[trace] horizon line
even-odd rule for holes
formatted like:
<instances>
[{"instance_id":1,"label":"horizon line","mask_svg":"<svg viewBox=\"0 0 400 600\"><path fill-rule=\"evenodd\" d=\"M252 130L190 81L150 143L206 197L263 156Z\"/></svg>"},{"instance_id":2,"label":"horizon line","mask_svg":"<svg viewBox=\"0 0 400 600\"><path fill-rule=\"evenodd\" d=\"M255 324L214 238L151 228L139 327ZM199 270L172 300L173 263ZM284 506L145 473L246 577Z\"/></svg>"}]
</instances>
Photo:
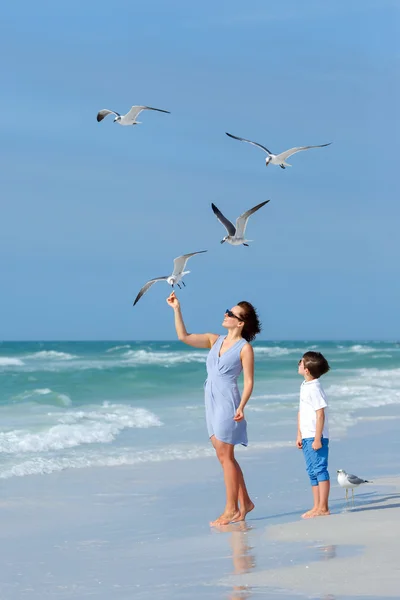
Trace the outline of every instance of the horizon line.
<instances>
[{"instance_id":1,"label":"horizon line","mask_svg":"<svg viewBox=\"0 0 400 600\"><path fill-rule=\"evenodd\" d=\"M121 338L109 339L42 339L8 339L0 340L0 345L6 343L115 343L119 342L132 343L165 342L178 342L181 340L175 339L125 339ZM392 338L280 338L282 339L277 338L273 339L261 339L255 340L255 343L262 342L274 343L303 342L368 342L372 343L379 342L400 343L400 339Z\"/></svg>"}]
</instances>

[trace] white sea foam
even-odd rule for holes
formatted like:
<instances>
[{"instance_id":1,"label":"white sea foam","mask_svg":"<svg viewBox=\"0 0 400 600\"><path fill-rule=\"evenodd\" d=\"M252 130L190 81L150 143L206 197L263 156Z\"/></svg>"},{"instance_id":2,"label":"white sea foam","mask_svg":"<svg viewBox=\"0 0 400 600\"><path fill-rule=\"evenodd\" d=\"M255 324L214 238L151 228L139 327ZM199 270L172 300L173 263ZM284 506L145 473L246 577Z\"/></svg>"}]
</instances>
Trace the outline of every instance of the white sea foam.
<instances>
[{"instance_id":1,"label":"white sea foam","mask_svg":"<svg viewBox=\"0 0 400 600\"><path fill-rule=\"evenodd\" d=\"M67 469L75 469L95 467L107 467L130 466L147 463L157 463L193 460L204 458L215 457L215 450L209 446L181 446L171 447L167 446L156 450L132 451L119 453L101 454L95 452L64 457L48 458L39 456L26 460L7 468L0 470L0 480L16 476L23 476L39 474L46 474ZM265 442L251 445L253 449L262 450L270 450L293 446L293 441L278 441L274 442ZM239 453L243 450L238 448Z\"/></svg>"},{"instance_id":2,"label":"white sea foam","mask_svg":"<svg viewBox=\"0 0 400 600\"><path fill-rule=\"evenodd\" d=\"M6 367L11 366L22 366L24 365L23 361L17 358L11 357L0 357L0 367L2 366Z\"/></svg>"},{"instance_id":3,"label":"white sea foam","mask_svg":"<svg viewBox=\"0 0 400 600\"><path fill-rule=\"evenodd\" d=\"M25 356L24 358L29 359L48 359L67 360L71 360L77 358L77 356L68 353L50 350L48 351L39 351L30 355Z\"/></svg>"},{"instance_id":4,"label":"white sea foam","mask_svg":"<svg viewBox=\"0 0 400 600\"><path fill-rule=\"evenodd\" d=\"M207 356L206 352L155 352L143 350L130 350L123 354L123 357L127 363L134 365L152 364L157 365L161 365L166 367L182 363L189 363L193 362L198 363L205 363Z\"/></svg>"},{"instance_id":5,"label":"white sea foam","mask_svg":"<svg viewBox=\"0 0 400 600\"><path fill-rule=\"evenodd\" d=\"M278 399L286 400L290 398L299 398L299 392L290 392L286 393L273 393L269 394L255 395L250 398L253 400L276 400L274 399L280 400Z\"/></svg>"},{"instance_id":6,"label":"white sea foam","mask_svg":"<svg viewBox=\"0 0 400 600\"><path fill-rule=\"evenodd\" d=\"M42 404L56 405L65 406L70 406L72 403L71 399L68 395L54 391L49 388L37 388L39 389L28 390L23 392L15 397L15 400L19 401L23 401L28 399L32 402L38 402Z\"/></svg>"},{"instance_id":7,"label":"white sea foam","mask_svg":"<svg viewBox=\"0 0 400 600\"><path fill-rule=\"evenodd\" d=\"M121 345L113 347L110 348L105 351L108 353L114 352L125 349L130 349L131 346L128 344L126 345Z\"/></svg>"},{"instance_id":8,"label":"white sea foam","mask_svg":"<svg viewBox=\"0 0 400 600\"><path fill-rule=\"evenodd\" d=\"M359 343L348 348L348 352L358 353L361 354L365 354L378 351L376 350L378 349L368 346L360 345Z\"/></svg>"},{"instance_id":9,"label":"white sea foam","mask_svg":"<svg viewBox=\"0 0 400 600\"><path fill-rule=\"evenodd\" d=\"M254 346L254 354L264 354L272 358L276 357L285 356L291 354L298 354L304 352L298 348L288 348L276 346L271 347L265 346Z\"/></svg>"},{"instance_id":10,"label":"white sea foam","mask_svg":"<svg viewBox=\"0 0 400 600\"><path fill-rule=\"evenodd\" d=\"M102 407L94 410L84 411L69 411L61 415L48 413L48 417L57 417L57 424L38 432L33 433L26 430L14 430L6 432L0 432L0 453L7 453L12 454L42 452L76 447L83 444L104 443L112 442L121 431L126 428L145 428L157 426L162 426L161 422L156 415L145 409L105 403Z\"/></svg>"},{"instance_id":11,"label":"white sea foam","mask_svg":"<svg viewBox=\"0 0 400 600\"><path fill-rule=\"evenodd\" d=\"M323 382L328 399L331 433L335 436L345 433L348 428L356 424L358 419L357 411L361 410L393 405L400 405L400 369L388 369L367 368L363 369L341 369L341 379L335 377L334 383L330 384ZM246 408L250 415L254 413L274 413L277 419L276 424L284 425L286 412L290 410L295 414L298 397L298 392L289 392L287 393L279 393L261 394L253 396Z\"/></svg>"},{"instance_id":12,"label":"white sea foam","mask_svg":"<svg viewBox=\"0 0 400 600\"><path fill-rule=\"evenodd\" d=\"M373 368L355 370L353 377L347 377L339 384L333 384L326 388L327 396L331 399L330 403L335 410L339 411L343 409L353 412L358 409L378 407L386 405L400 404L400 369L390 369L384 370Z\"/></svg>"}]
</instances>

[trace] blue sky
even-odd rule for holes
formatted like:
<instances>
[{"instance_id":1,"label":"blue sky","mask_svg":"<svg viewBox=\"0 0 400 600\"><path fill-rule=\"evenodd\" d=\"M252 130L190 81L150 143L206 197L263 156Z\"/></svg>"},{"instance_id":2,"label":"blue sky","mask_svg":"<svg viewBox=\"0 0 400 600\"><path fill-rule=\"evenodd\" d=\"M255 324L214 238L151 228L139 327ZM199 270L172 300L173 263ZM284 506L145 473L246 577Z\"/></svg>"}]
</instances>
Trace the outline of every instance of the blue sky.
<instances>
[{"instance_id":1,"label":"blue sky","mask_svg":"<svg viewBox=\"0 0 400 600\"><path fill-rule=\"evenodd\" d=\"M399 201L398 165L399 125L398 35L400 10L395 0L339 0L330 4L316 0L273 3L256 0L247 6L236 0L198 3L150 0L143 5L123 0L67 3L17 0L3 7L0 37L3 66L0 155L2 171L0 235L1 266L0 339L173 339L172 312L164 302L169 290L165 284L156 284L134 309L131 303L146 280L169 272L174 256L208 248L208 253L191 260L185 289L179 294L189 331L219 331L224 309L245 298L257 305L264 325L262 339L400 339ZM224 232L210 208L212 201L231 218L270 197L271 201L249 222L248 237L256 241L248 248L218 244ZM332 146L291 157L292 169L265 168L263 152L225 137L225 131L261 142L276 152L298 145L333 142ZM98 125L95 113L105 106L123 113L133 104L146 104L170 110L172 114L144 113L139 127L123 128L107 120Z\"/></svg>"}]
</instances>

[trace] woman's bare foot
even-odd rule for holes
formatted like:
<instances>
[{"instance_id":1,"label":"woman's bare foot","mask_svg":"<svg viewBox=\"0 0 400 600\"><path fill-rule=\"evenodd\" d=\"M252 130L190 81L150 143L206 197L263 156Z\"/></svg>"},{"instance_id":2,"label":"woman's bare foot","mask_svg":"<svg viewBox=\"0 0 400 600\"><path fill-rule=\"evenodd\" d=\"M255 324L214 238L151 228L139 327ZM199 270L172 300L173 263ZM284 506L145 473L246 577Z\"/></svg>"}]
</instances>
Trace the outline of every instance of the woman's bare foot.
<instances>
[{"instance_id":1,"label":"woman's bare foot","mask_svg":"<svg viewBox=\"0 0 400 600\"><path fill-rule=\"evenodd\" d=\"M315 516L329 516L331 514L329 510L329 509L325 510L318 510Z\"/></svg>"},{"instance_id":2,"label":"woman's bare foot","mask_svg":"<svg viewBox=\"0 0 400 600\"><path fill-rule=\"evenodd\" d=\"M236 520L240 521L244 521L247 514L252 511L255 507L254 503L251 501L243 507L240 511L240 518Z\"/></svg>"},{"instance_id":3,"label":"woman's bare foot","mask_svg":"<svg viewBox=\"0 0 400 600\"><path fill-rule=\"evenodd\" d=\"M236 521L240 520L240 511L238 510L236 511L229 511L231 512L224 511L224 513L214 521L210 522L210 526L214 526L227 525L232 522L236 522Z\"/></svg>"},{"instance_id":4,"label":"woman's bare foot","mask_svg":"<svg viewBox=\"0 0 400 600\"><path fill-rule=\"evenodd\" d=\"M317 516L318 510L317 508L313 508L303 514L302 513L302 518L305 519L312 518L316 516Z\"/></svg>"}]
</instances>

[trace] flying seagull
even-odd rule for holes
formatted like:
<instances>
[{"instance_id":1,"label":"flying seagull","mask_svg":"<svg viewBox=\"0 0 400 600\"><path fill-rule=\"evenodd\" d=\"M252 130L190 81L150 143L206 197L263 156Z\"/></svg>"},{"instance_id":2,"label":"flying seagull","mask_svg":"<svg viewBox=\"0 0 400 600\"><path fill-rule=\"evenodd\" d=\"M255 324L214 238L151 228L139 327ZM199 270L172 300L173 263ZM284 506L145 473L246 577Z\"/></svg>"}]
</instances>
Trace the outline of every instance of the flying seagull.
<instances>
[{"instance_id":1,"label":"flying seagull","mask_svg":"<svg viewBox=\"0 0 400 600\"><path fill-rule=\"evenodd\" d=\"M97 117L98 122L102 121L104 118L110 114L115 114L114 122L118 122L122 126L135 125L141 123L135 120L143 110L151 110L165 113L170 114L170 112L162 109L154 108L147 106L132 106L130 110L127 114L123 115L111 110L107 109L103 109L98 112Z\"/></svg>"},{"instance_id":2,"label":"flying seagull","mask_svg":"<svg viewBox=\"0 0 400 600\"><path fill-rule=\"evenodd\" d=\"M149 289L153 284L159 281L165 281L174 288L174 285L176 285L180 288L179 282L181 281L184 286L185 285L182 279L184 275L190 273L190 271L184 271L187 262L189 258L197 254L203 253L208 251L199 251L180 256L174 259L174 268L172 274L167 276L158 277L150 280L142 287L137 296L133 304L134 307L140 299Z\"/></svg>"},{"instance_id":3,"label":"flying seagull","mask_svg":"<svg viewBox=\"0 0 400 600\"><path fill-rule=\"evenodd\" d=\"M340 486L346 490L346 502L348 499L348 490L351 489L352 491L352 498L354 503L354 488L356 488L360 485L366 483L372 483L372 481L362 479L357 476L350 474L346 473L346 471L342 470L337 470L337 475L338 473L337 479Z\"/></svg>"},{"instance_id":4,"label":"flying seagull","mask_svg":"<svg viewBox=\"0 0 400 600\"><path fill-rule=\"evenodd\" d=\"M250 216L271 200L268 200L261 203L240 215L236 221L236 227L228 220L216 206L212 202L212 209L218 219L225 227L228 233L221 241L221 244L227 242L233 245L240 245L249 246L245 243L253 240L246 240L244 236L248 220Z\"/></svg>"},{"instance_id":5,"label":"flying seagull","mask_svg":"<svg viewBox=\"0 0 400 600\"><path fill-rule=\"evenodd\" d=\"M237 140L246 142L251 144L260 148L266 152L268 156L266 158L266 166L270 165L268 164L279 165L283 170L288 166L293 166L286 162L286 159L295 153L313 148L320 148L325 147L330 145L331 143L319 145L310 146L298 147L293 148L279 154L274 154L271 152L264 146L255 142L242 138L238 137L226 132L226 135L232 138Z\"/></svg>"}]
</instances>

